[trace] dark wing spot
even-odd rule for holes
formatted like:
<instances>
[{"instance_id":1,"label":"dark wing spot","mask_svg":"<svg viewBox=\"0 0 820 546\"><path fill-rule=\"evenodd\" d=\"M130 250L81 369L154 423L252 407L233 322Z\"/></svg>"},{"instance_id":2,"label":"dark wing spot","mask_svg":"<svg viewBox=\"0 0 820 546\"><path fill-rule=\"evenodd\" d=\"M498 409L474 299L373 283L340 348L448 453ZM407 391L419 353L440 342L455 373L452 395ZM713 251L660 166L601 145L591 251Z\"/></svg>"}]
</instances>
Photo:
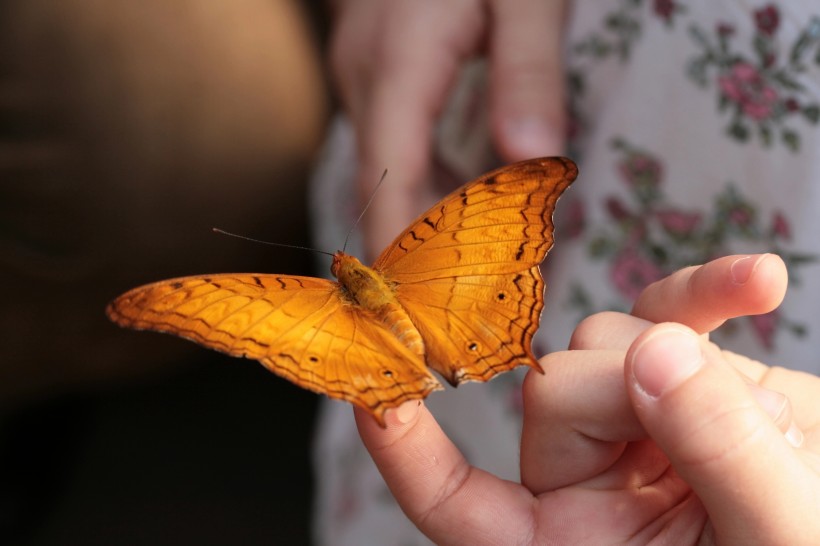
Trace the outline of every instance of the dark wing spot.
<instances>
[{"instance_id":1,"label":"dark wing spot","mask_svg":"<svg viewBox=\"0 0 820 546\"><path fill-rule=\"evenodd\" d=\"M475 342L471 342L468 346L468 350L474 352L478 350L479 345Z\"/></svg>"},{"instance_id":2,"label":"dark wing spot","mask_svg":"<svg viewBox=\"0 0 820 546\"><path fill-rule=\"evenodd\" d=\"M506 292L502 291L499 291L496 297L498 301L504 301L507 297L507 296Z\"/></svg>"},{"instance_id":3,"label":"dark wing spot","mask_svg":"<svg viewBox=\"0 0 820 546\"><path fill-rule=\"evenodd\" d=\"M394 374L393 373L391 370L387 369L386 369L382 371L382 374L387 378L392 378Z\"/></svg>"},{"instance_id":4,"label":"dark wing spot","mask_svg":"<svg viewBox=\"0 0 820 546\"><path fill-rule=\"evenodd\" d=\"M182 288L183 284L182 282L176 281L171 284L171 287L175 289L179 289Z\"/></svg>"},{"instance_id":5,"label":"dark wing spot","mask_svg":"<svg viewBox=\"0 0 820 546\"><path fill-rule=\"evenodd\" d=\"M317 357L312 355L308 357L308 361L309 360L311 364L316 364L321 360Z\"/></svg>"}]
</instances>

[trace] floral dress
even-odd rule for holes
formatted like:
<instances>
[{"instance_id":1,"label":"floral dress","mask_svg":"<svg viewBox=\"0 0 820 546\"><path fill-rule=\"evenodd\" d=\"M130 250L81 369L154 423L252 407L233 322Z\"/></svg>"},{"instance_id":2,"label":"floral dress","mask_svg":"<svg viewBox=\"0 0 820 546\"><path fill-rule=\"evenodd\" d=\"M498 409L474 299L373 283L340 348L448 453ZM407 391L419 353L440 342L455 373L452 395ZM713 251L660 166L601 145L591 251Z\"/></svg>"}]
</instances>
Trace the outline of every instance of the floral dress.
<instances>
[{"instance_id":1,"label":"floral dress","mask_svg":"<svg viewBox=\"0 0 820 546\"><path fill-rule=\"evenodd\" d=\"M603 310L627 311L644 286L678 269L728 254L774 252L786 260L790 289L781 307L769 314L730 320L711 336L722 347L771 364L820 374L820 47L820 4L813 1L762 2L734 0L577 0L571 3L566 42L570 151L580 168L580 177L557 205L555 245L545 263L546 304L534 349L537 356L566 347L574 327L585 316ZM430 544L401 513L360 442L348 404L326 402L317 429L315 538L318 544L409 545ZM484 385L469 384L430 396L426 404L471 463L510 480L518 480L521 372L510 372ZM355 147L349 125L339 119L332 130L312 187L317 244L332 249L355 217L350 188L355 170ZM437 159L464 181L491 166L485 116L477 115L474 105L485 94L480 68L467 71L438 130Z\"/></svg>"}]
</instances>

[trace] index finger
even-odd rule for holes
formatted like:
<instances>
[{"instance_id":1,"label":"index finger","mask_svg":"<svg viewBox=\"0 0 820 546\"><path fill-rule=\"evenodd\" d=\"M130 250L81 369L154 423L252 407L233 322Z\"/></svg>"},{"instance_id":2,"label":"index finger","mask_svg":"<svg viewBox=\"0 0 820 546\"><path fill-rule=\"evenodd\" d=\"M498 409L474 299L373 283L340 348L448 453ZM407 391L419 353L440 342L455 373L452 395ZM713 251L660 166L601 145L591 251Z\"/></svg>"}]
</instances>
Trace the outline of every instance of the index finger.
<instances>
[{"instance_id":1,"label":"index finger","mask_svg":"<svg viewBox=\"0 0 820 546\"><path fill-rule=\"evenodd\" d=\"M680 270L646 288L640 295L634 306L630 316L609 312L599 313L586 318L575 328L570 343L570 349L605 349L626 351L637 336L655 323L666 322L681 323L702 334L709 333L729 319L740 316L765 313L774 309L784 297L787 283L787 272L782 259L772 254L745 256L729 256L720 258L701 266L694 266Z\"/></svg>"},{"instance_id":2,"label":"index finger","mask_svg":"<svg viewBox=\"0 0 820 546\"><path fill-rule=\"evenodd\" d=\"M411 401L385 414L386 428L382 429L370 415L358 408L354 408L356 421L361 438L388 486L404 512L419 529L438 544L479 544L524 543L531 536L534 518L532 494L521 485L504 480L470 465L458 449L444 433L432 415L420 401Z\"/></svg>"},{"instance_id":3,"label":"index finger","mask_svg":"<svg viewBox=\"0 0 820 546\"><path fill-rule=\"evenodd\" d=\"M785 264L779 256L772 254L729 256L711 261L705 265L683 269L649 286L641 293L632 310L632 315L654 323L667 322L681 323L702 334L712 331L729 319L741 316L767 313L776 308L785 295L788 278Z\"/></svg>"}]
</instances>

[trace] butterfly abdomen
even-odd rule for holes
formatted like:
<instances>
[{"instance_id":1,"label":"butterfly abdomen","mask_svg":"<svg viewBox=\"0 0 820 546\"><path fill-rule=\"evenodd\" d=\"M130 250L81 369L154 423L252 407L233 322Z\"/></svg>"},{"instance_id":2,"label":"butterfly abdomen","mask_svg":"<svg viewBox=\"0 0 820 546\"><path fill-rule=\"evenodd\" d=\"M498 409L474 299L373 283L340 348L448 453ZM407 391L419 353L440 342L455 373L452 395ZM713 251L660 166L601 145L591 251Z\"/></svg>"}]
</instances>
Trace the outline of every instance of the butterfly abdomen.
<instances>
[{"instance_id":1,"label":"butterfly abdomen","mask_svg":"<svg viewBox=\"0 0 820 546\"><path fill-rule=\"evenodd\" d=\"M396 298L394 289L379 272L361 263L357 258L339 252L335 255L331 269L342 287L349 302L373 313L388 327L401 343L417 354L424 355L424 343L420 334L405 310Z\"/></svg>"}]
</instances>

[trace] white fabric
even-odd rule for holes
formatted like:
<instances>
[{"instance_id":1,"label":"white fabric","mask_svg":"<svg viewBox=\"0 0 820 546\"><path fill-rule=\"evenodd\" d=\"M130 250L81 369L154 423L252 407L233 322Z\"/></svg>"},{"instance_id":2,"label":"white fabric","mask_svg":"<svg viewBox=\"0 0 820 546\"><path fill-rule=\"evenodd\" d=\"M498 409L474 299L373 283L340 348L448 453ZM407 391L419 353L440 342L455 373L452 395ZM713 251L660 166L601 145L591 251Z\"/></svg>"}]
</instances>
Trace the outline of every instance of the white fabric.
<instances>
[{"instance_id":1,"label":"white fabric","mask_svg":"<svg viewBox=\"0 0 820 546\"><path fill-rule=\"evenodd\" d=\"M579 0L574 2L568 29L567 62L574 84L569 103L573 114L571 156L580 164L580 177L557 206L555 247L547 259L547 299L535 353L564 349L575 326L587 314L606 309L629 310L631 296L644 283L684 266L732 253L777 252L789 263L791 289L780 309L767 317L733 320L712 338L726 348L769 363L820 374L820 136L816 122L820 99L820 67L814 60L820 50L820 3L694 0L675 10L680 3L613 0ZM319 545L406 545L430 543L402 515L359 440L348 404L324 403L316 443L317 492L315 530ZM520 426L520 372L512 372L483 385L467 385L430 396L428 405L472 464L513 480L518 479L518 441ZM350 127L340 118L331 132L312 187L314 220L319 248L337 248L357 213L351 200L356 148ZM635 32L619 34L604 22L613 16L638 23ZM445 137L439 143L438 157L464 159ZM703 61L707 48L725 63Z\"/></svg>"}]
</instances>

